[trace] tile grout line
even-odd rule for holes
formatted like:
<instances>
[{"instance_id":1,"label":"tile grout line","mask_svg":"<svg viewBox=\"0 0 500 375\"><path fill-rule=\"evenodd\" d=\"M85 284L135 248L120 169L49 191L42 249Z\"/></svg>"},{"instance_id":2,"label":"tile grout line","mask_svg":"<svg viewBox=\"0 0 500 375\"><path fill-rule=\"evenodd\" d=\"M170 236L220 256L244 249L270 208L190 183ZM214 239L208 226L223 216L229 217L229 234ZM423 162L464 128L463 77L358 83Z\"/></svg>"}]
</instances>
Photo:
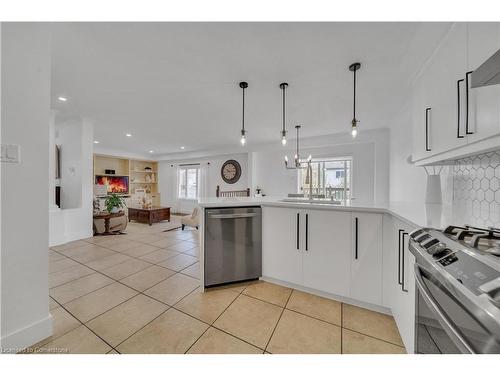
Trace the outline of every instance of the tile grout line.
<instances>
[{"instance_id":1,"label":"tile grout line","mask_svg":"<svg viewBox=\"0 0 500 375\"><path fill-rule=\"evenodd\" d=\"M287 305L290 299L294 289L291 289L291 291L288 297L284 307L283 307L277 322L270 336L264 349L264 352L268 351L267 349L273 336L280 321Z\"/></svg>"},{"instance_id":2,"label":"tile grout line","mask_svg":"<svg viewBox=\"0 0 500 375\"><path fill-rule=\"evenodd\" d=\"M217 329L238 339L246 343L255 347L256 347L256 346L252 344L221 329L213 325L229 308L239 297L246 288L246 287L241 291L239 292L237 297L234 298L231 302L217 317L209 326L203 333L203 334L199 336L197 340L188 348L184 354L188 354L187 353L203 335L206 331L212 327L212 328ZM192 318L194 318L201 321L201 320L195 317ZM180 302L182 299L181 300L176 303L176 304ZM186 295L183 299L186 297L188 297ZM257 347L258 349L262 349L260 348ZM190 316L192 315L186 314ZM189 293L190 294L193 292Z\"/></svg>"},{"instance_id":3,"label":"tile grout line","mask_svg":"<svg viewBox=\"0 0 500 375\"><path fill-rule=\"evenodd\" d=\"M363 336L365 336L375 340L381 341L385 343L393 345L406 350L407 349L403 346L378 337L372 336L365 333L360 332L349 328L343 327L342 326L343 331L345 328L345 330L359 334Z\"/></svg>"},{"instance_id":4,"label":"tile grout line","mask_svg":"<svg viewBox=\"0 0 500 375\"><path fill-rule=\"evenodd\" d=\"M344 354L343 351L343 324L344 326L343 317L344 303L342 302L339 303L341 304L340 309L341 317L340 322L341 326L340 327L340 354Z\"/></svg>"}]
</instances>

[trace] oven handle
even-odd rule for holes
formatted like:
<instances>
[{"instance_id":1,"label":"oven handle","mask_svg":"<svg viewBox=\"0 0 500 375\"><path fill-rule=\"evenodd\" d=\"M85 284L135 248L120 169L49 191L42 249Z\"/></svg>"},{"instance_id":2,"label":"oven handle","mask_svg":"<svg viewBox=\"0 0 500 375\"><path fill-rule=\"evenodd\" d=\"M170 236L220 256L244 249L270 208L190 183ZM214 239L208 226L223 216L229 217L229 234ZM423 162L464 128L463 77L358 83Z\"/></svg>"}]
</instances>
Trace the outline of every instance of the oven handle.
<instances>
[{"instance_id":1,"label":"oven handle","mask_svg":"<svg viewBox=\"0 0 500 375\"><path fill-rule=\"evenodd\" d=\"M454 343L459 346L461 350L470 353L475 353L473 349L469 345L456 328L454 324L448 320L448 319L428 290L423 281L418 264L415 264L415 279L418 289L422 296L425 301L428 305L435 313L439 321L447 333L451 335L455 338Z\"/></svg>"}]
</instances>

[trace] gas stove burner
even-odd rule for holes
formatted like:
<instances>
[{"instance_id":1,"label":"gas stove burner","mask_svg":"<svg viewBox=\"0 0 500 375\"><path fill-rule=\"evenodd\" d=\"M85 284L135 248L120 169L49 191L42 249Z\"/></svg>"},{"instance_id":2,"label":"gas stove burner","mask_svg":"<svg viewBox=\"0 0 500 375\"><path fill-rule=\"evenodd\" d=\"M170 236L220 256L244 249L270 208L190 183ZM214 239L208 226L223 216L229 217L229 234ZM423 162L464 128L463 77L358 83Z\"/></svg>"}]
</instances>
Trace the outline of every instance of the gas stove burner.
<instances>
[{"instance_id":1,"label":"gas stove burner","mask_svg":"<svg viewBox=\"0 0 500 375\"><path fill-rule=\"evenodd\" d=\"M493 227L483 228L470 225L462 226L448 226L443 232L454 240L463 241L470 246L476 249L496 256L500 256L500 229Z\"/></svg>"},{"instance_id":2,"label":"gas stove burner","mask_svg":"<svg viewBox=\"0 0 500 375\"><path fill-rule=\"evenodd\" d=\"M481 234L485 233L485 230L467 225L463 226L465 227L457 226L448 226L443 233L451 235L454 238L458 240L463 240L467 238L468 237L472 237L475 235Z\"/></svg>"},{"instance_id":3,"label":"gas stove burner","mask_svg":"<svg viewBox=\"0 0 500 375\"><path fill-rule=\"evenodd\" d=\"M459 226L455 226L451 225L449 227L448 225L444 231L445 234L456 234L461 231L467 230L469 228Z\"/></svg>"}]
</instances>

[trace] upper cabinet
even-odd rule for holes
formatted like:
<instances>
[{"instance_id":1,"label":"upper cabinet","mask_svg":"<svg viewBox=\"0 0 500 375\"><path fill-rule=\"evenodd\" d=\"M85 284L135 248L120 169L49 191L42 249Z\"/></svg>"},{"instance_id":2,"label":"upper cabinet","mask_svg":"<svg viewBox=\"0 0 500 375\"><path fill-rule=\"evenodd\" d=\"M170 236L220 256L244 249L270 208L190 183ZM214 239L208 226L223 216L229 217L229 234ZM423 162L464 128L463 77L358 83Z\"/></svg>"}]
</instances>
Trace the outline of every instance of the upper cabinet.
<instances>
[{"instance_id":1,"label":"upper cabinet","mask_svg":"<svg viewBox=\"0 0 500 375\"><path fill-rule=\"evenodd\" d=\"M468 145L500 134L500 85L477 88L470 88L470 73L479 66L500 48L500 23L454 23L442 40L414 85L412 98L413 110L413 160L417 161L432 157L445 156L448 151L456 151Z\"/></svg>"},{"instance_id":2,"label":"upper cabinet","mask_svg":"<svg viewBox=\"0 0 500 375\"><path fill-rule=\"evenodd\" d=\"M470 89L469 102L468 125L470 133L468 137L469 142L475 142L500 133L500 85L488 86ZM467 26L467 70L470 72L476 69L500 48L500 23L469 23Z\"/></svg>"},{"instance_id":3,"label":"upper cabinet","mask_svg":"<svg viewBox=\"0 0 500 375\"><path fill-rule=\"evenodd\" d=\"M466 24L460 23L453 26L435 55L429 67L426 82L428 92L426 104L430 155L461 146L466 144L464 121L465 86L464 77L466 66Z\"/></svg>"}]
</instances>

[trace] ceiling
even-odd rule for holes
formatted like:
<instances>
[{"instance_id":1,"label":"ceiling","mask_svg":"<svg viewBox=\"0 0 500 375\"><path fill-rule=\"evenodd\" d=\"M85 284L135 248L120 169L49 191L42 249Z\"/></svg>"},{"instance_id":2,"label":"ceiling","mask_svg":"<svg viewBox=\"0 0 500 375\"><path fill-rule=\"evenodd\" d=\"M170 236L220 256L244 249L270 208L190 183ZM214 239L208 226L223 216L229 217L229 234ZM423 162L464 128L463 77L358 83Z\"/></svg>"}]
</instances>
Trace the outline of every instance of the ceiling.
<instances>
[{"instance_id":1,"label":"ceiling","mask_svg":"<svg viewBox=\"0 0 500 375\"><path fill-rule=\"evenodd\" d=\"M352 62L359 61L362 65L358 75L358 96L357 113L361 129L384 128L402 103L407 93L410 79L418 66L414 59L408 60L408 48L421 24L415 23L59 23L53 25L52 88L52 104L59 118L81 116L93 119L95 139L99 141L99 147L146 155L153 149L155 157L181 152L180 146L186 147L183 152L232 148L239 144L241 121L241 90L237 84L244 79L249 85L246 94L246 123L249 145L276 140L279 145L281 122L281 97L280 82L288 81L287 102L288 129L292 131L295 124L303 124L302 136L307 137L348 131L352 117L352 73L347 70ZM58 102L58 96L68 97L66 102ZM133 137L124 137L128 131Z\"/></svg>"}]
</instances>

